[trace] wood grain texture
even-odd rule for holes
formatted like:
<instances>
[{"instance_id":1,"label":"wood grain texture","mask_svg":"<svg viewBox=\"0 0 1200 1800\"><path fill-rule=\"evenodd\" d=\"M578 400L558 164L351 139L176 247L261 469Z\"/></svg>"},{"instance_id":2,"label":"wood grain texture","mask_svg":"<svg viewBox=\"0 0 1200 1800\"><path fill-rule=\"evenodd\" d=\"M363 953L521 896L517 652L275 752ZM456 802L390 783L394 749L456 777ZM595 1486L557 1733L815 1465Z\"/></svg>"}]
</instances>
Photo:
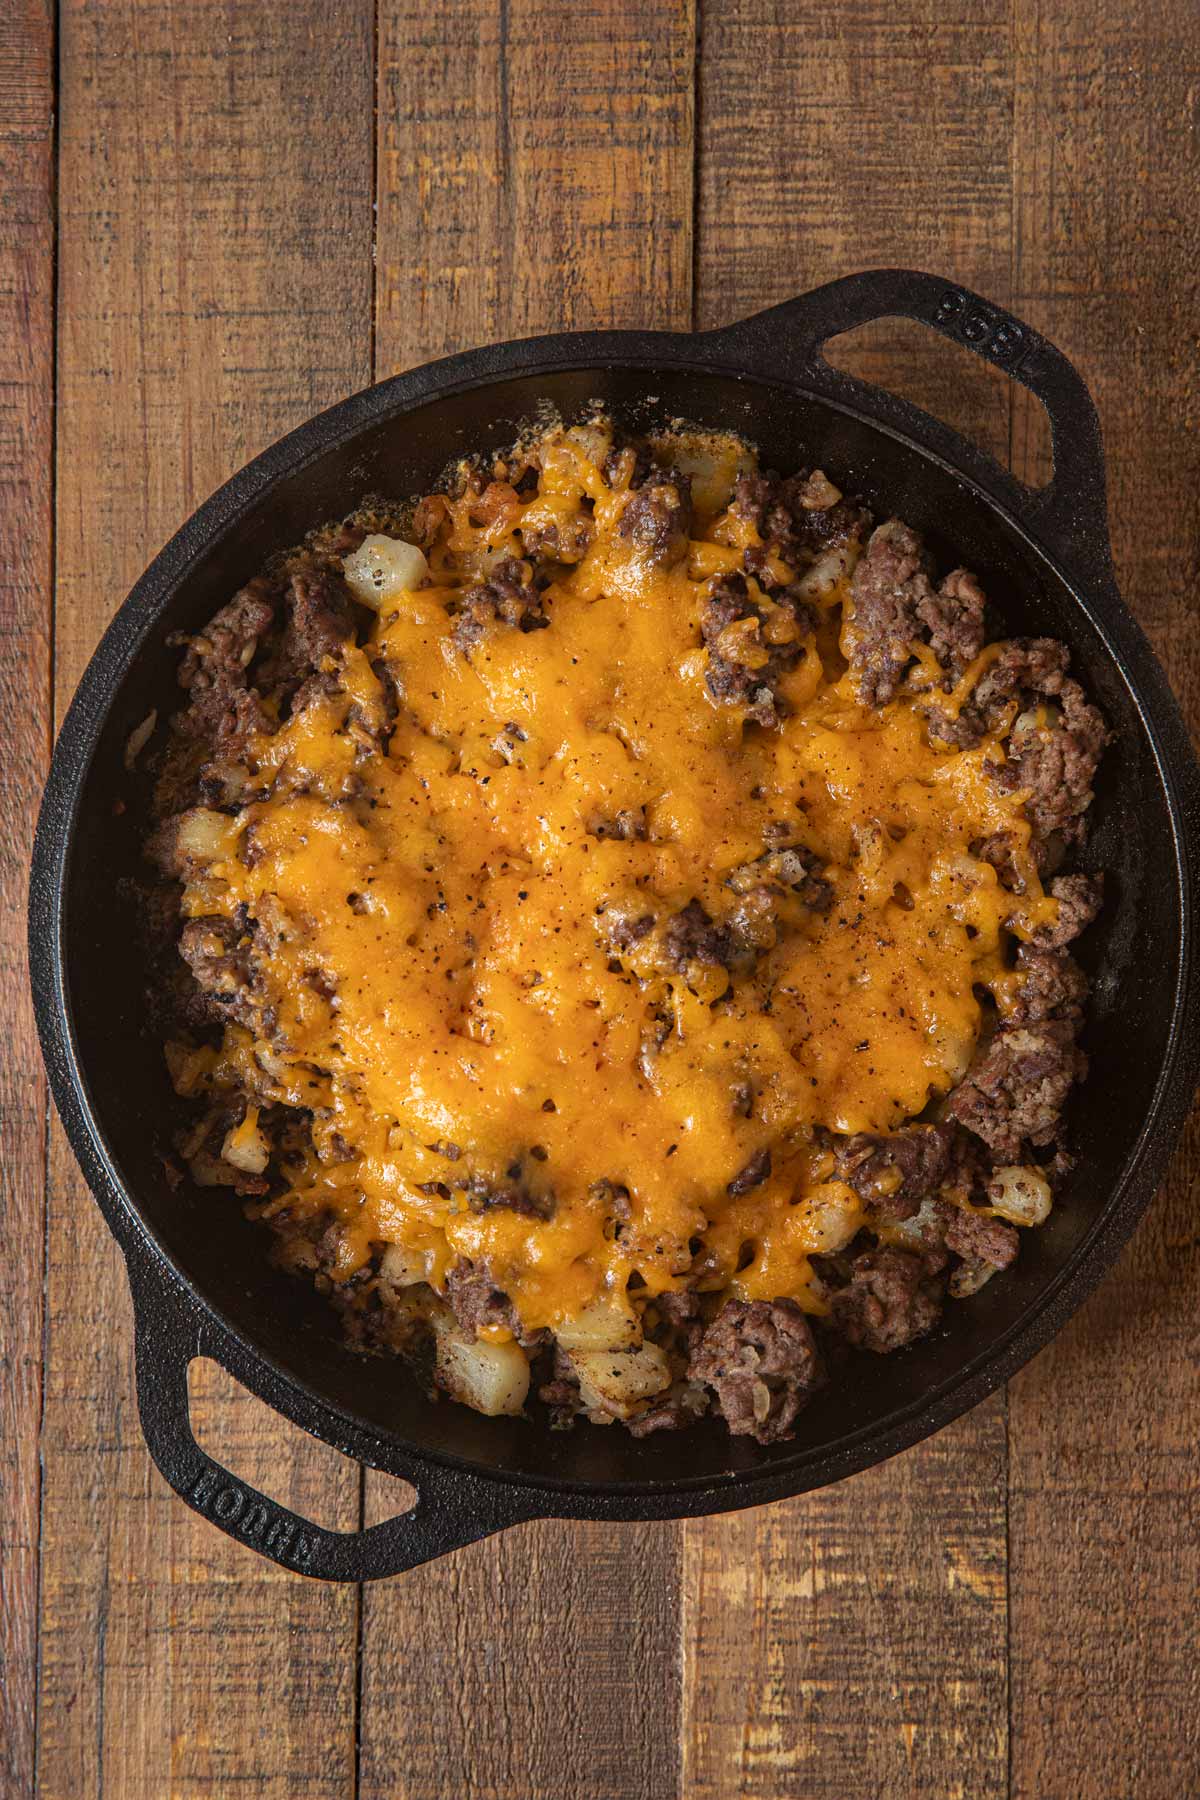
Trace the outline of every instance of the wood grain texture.
<instances>
[{"instance_id":1,"label":"wood grain texture","mask_svg":"<svg viewBox=\"0 0 1200 1800\"><path fill-rule=\"evenodd\" d=\"M50 748L50 594L52 577L53 229L53 22L49 0L23 0L0 20L0 717L6 721L0 787L0 979L5 997L5 1048L0 1070L0 1351L0 1795L20 1795L32 1789L35 1747L40 1472L38 1454L42 1385L46 1092L28 993L25 947L25 896L33 820Z\"/></svg>"},{"instance_id":2,"label":"wood grain texture","mask_svg":"<svg viewBox=\"0 0 1200 1800\"><path fill-rule=\"evenodd\" d=\"M931 1441L831 1491L736 1518L699 1521L684 1526L684 1793L699 1800L728 1796L942 1795L987 1800L1007 1793L1006 1421L1000 1396ZM1010 138L1012 91L1008 10L995 0L951 13L929 0L828 10L798 25L792 8L746 0L737 7L702 12L696 315L704 325L733 319L853 269L899 263L938 269L1003 302L1008 295L1012 217ZM948 355L933 335L889 324L840 342L836 360L941 412L996 452L1008 447L1008 387L977 361Z\"/></svg>"},{"instance_id":3,"label":"wood grain texture","mask_svg":"<svg viewBox=\"0 0 1200 1800\"><path fill-rule=\"evenodd\" d=\"M1106 431L1117 571L1196 722L1200 722L1197 132L1200 20L1192 0L856 1L803 13L779 0L713 4L503 0L477 7L378 0L378 69L371 71L375 0L61 0L61 290L57 520L51 519L51 0L0 6L0 690L5 742L0 797L0 969L17 995L29 829L49 731L46 595L57 524L56 700L60 714L101 628L151 554L202 496L265 441L369 378L475 342L574 325L718 325L854 268L897 262L943 271L1023 313L1073 355L1097 397ZM1115 1276L1004 1396L894 1462L806 1500L682 1527L525 1526L358 1597L280 1574L185 1511L151 1469L136 1420L125 1275L56 1126L52 1132L37 1792L51 1800L342 1796L378 1800L785 1800L1181 1800L1200 1791L1200 1478L1194 1446L1200 1288L1200 1133L1195 1124L1163 1194ZM32 1794L45 1103L27 1008L10 996L0 1098L5 1255L0 1261L0 1796ZM888 321L832 345L831 358L940 412L1034 480L1048 473L1044 424L1022 389L914 326ZM360 1514L358 1473L263 1410L211 1365L196 1366L192 1390L198 1435L241 1474L324 1523L350 1527ZM368 1477L367 1518L398 1510L395 1483ZM377 306L372 324L372 161L377 161Z\"/></svg>"},{"instance_id":4,"label":"wood grain texture","mask_svg":"<svg viewBox=\"0 0 1200 1800\"><path fill-rule=\"evenodd\" d=\"M148 558L209 489L280 432L370 377L372 22L371 0L297 0L286 8L145 0L103 7L72 0L62 8L57 689L60 715L99 632ZM285 1576L194 1517L168 1491L149 1463L135 1414L128 1293L120 1261L57 1130L53 1139L44 1499L40 1792L52 1800L100 1796L346 1796L354 1783L356 1593ZM359 1515L359 1470L293 1434L250 1398L206 1376L200 1383L201 1427L239 1471L291 1504L352 1526ZM317 69L336 70L336 89L318 98Z\"/></svg>"},{"instance_id":5,"label":"wood grain texture","mask_svg":"<svg viewBox=\"0 0 1200 1800\"><path fill-rule=\"evenodd\" d=\"M454 1554L392 1583L363 1588L363 1613L360 1795L367 1800L598 1800L668 1800L679 1792L678 1681L678 1528L670 1524L611 1527L552 1522L526 1525Z\"/></svg>"},{"instance_id":6,"label":"wood grain texture","mask_svg":"<svg viewBox=\"0 0 1200 1800\"><path fill-rule=\"evenodd\" d=\"M377 374L478 342L574 326L690 323L693 18L685 0L657 8L517 0L493 9L426 11L381 0ZM527 1526L364 1594L360 1790L364 1800L479 1800L519 1795L522 1800L664 1800L678 1790L678 1531L672 1526L618 1529L552 1523ZM377 1507L376 1478L368 1476L368 1517Z\"/></svg>"},{"instance_id":7,"label":"wood grain texture","mask_svg":"<svg viewBox=\"0 0 1200 1800\"><path fill-rule=\"evenodd\" d=\"M949 9L938 0L861 0L798 17L786 0L741 0L737 6L701 9L695 319L701 327L720 325L852 271L895 264L939 271L1003 303L1010 282L1012 61L1009 0L969 0ZM1007 452L1008 382L998 371L909 323L889 321L835 341L831 359L867 379L881 381L971 433L995 454Z\"/></svg>"},{"instance_id":8,"label":"wood grain texture","mask_svg":"<svg viewBox=\"0 0 1200 1800\"><path fill-rule=\"evenodd\" d=\"M1057 1341L1011 1385L1013 1800L1158 1800L1200 1792L1200 1468L1196 1450L1197 1369L1200 1364L1200 1120L1195 1119L1166 1185L1116 1272ZM1106 437L1115 559L1122 590L1154 641L1194 728L1200 727L1200 629L1196 589L1200 520L1200 341L1197 336L1200 229L1192 200L1197 180L1196 94L1200 78L1200 14L1184 0L1159 0L1138 9L1022 0L1017 9L1016 158L1019 200L1013 302L1075 360L1096 396ZM1014 454L1024 457L1023 412L1014 417Z\"/></svg>"},{"instance_id":9,"label":"wood grain texture","mask_svg":"<svg viewBox=\"0 0 1200 1800\"><path fill-rule=\"evenodd\" d=\"M410 0L380 0L376 376L478 343L555 329L690 324L691 293L694 24L692 0L670 0L652 9L628 1L498 0L495 5L430 8Z\"/></svg>"},{"instance_id":10,"label":"wood grain texture","mask_svg":"<svg viewBox=\"0 0 1200 1800\"><path fill-rule=\"evenodd\" d=\"M902 1458L805 1499L684 1527L684 1781L685 1800L796 1795L806 1800L905 1800L999 1800L1007 1794L1005 1628L1005 1425L1003 1396L997 1396Z\"/></svg>"}]
</instances>

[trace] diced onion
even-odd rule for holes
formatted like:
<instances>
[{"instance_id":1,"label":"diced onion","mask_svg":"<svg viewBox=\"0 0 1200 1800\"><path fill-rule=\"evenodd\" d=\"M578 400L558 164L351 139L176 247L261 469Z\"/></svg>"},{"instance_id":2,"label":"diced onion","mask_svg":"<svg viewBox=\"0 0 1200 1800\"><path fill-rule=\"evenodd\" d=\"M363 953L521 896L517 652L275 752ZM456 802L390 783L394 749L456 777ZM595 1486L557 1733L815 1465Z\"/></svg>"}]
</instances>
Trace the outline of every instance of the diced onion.
<instances>
[{"instance_id":1,"label":"diced onion","mask_svg":"<svg viewBox=\"0 0 1200 1800\"><path fill-rule=\"evenodd\" d=\"M242 1122L227 1133L222 1144L222 1158L244 1173L260 1175L267 1169L270 1152L269 1144L258 1127L258 1108L249 1108Z\"/></svg>"},{"instance_id":2,"label":"diced onion","mask_svg":"<svg viewBox=\"0 0 1200 1800\"><path fill-rule=\"evenodd\" d=\"M389 1243L380 1261L380 1275L398 1289L429 1281L429 1260L426 1252L417 1251L397 1243Z\"/></svg>"},{"instance_id":3,"label":"diced onion","mask_svg":"<svg viewBox=\"0 0 1200 1800\"><path fill-rule=\"evenodd\" d=\"M967 1298L979 1292L999 1272L996 1266L980 1259L975 1262L965 1262L950 1276L950 1291L954 1298Z\"/></svg>"},{"instance_id":4,"label":"diced onion","mask_svg":"<svg viewBox=\"0 0 1200 1800\"><path fill-rule=\"evenodd\" d=\"M374 534L365 538L360 547L343 560L344 578L357 599L371 608L378 609L386 602L419 587L429 574L428 564L422 551L415 545L379 534Z\"/></svg>"},{"instance_id":5,"label":"diced onion","mask_svg":"<svg viewBox=\"0 0 1200 1800\"><path fill-rule=\"evenodd\" d=\"M800 490L800 503L805 510L824 510L830 508L842 499L842 491L835 486L821 469L814 469Z\"/></svg>"},{"instance_id":6,"label":"diced onion","mask_svg":"<svg viewBox=\"0 0 1200 1800\"><path fill-rule=\"evenodd\" d=\"M156 710L152 710L131 733L126 743L124 754L124 766L127 771L133 771L138 756L147 743L155 728L158 715Z\"/></svg>"},{"instance_id":7,"label":"diced onion","mask_svg":"<svg viewBox=\"0 0 1200 1800\"><path fill-rule=\"evenodd\" d=\"M858 546L853 542L844 546L827 551L814 562L796 584L796 592L805 600L823 600L831 594L842 580L852 572L858 556Z\"/></svg>"},{"instance_id":8,"label":"diced onion","mask_svg":"<svg viewBox=\"0 0 1200 1800\"><path fill-rule=\"evenodd\" d=\"M995 1170L988 1188L988 1196L994 1212L1011 1223L1026 1227L1040 1226L1048 1217L1053 1206L1050 1185L1040 1170L1029 1166L1006 1166Z\"/></svg>"}]
</instances>

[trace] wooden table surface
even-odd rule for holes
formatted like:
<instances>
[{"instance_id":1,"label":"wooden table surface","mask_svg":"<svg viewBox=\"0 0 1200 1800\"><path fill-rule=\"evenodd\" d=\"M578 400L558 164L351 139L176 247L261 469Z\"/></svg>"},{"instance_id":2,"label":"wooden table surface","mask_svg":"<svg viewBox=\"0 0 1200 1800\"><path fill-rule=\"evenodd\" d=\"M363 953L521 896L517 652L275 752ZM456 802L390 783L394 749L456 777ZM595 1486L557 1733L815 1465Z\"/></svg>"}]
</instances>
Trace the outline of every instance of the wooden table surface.
<instances>
[{"instance_id":1,"label":"wooden table surface","mask_svg":"<svg viewBox=\"0 0 1200 1800\"><path fill-rule=\"evenodd\" d=\"M1192 0L858 0L816 8L762 0L449 0L60 0L8 0L0 9L0 872L7 1035L0 1056L0 1420L3 1797L486 1800L780 1799L1185 1800L1200 1793L1200 1475L1196 1449L1199 1268L1196 1129L1117 1273L1009 1390L894 1462L817 1495L738 1516L651 1527L532 1524L361 1593L285 1575L187 1512L150 1466L135 1414L126 1277L48 1106L24 984L23 905L31 826L53 732L101 629L153 552L214 486L278 435L340 396L434 355L498 338L575 326L714 326L855 268L899 262L948 274L1015 310L1063 345L1093 388L1106 432L1118 576L1195 720L1200 709L1197 595L1200 474L1200 15ZM320 1520L346 1529L395 1505L394 1486L300 1436L209 1366L193 1372L198 1429L236 1471ZM879 326L838 347L839 359L940 411L1034 481L1049 469L1040 409L1001 376L914 327Z\"/></svg>"}]
</instances>

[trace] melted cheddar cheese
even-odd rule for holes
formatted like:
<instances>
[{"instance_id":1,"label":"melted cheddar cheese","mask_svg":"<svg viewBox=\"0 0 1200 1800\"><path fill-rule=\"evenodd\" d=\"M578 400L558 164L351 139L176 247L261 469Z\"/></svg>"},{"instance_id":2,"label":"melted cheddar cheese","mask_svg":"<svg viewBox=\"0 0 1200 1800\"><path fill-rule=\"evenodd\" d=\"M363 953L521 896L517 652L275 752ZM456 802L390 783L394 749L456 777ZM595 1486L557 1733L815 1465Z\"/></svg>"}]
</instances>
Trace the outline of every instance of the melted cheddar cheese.
<instances>
[{"instance_id":1,"label":"melted cheddar cheese","mask_svg":"<svg viewBox=\"0 0 1200 1800\"><path fill-rule=\"evenodd\" d=\"M744 450L736 443L675 444L696 472L693 537L672 559L621 533L633 458L604 474L602 432L550 432L531 495L500 481L434 500L426 582L384 602L367 633L330 666L331 679L276 730L254 739L246 762L263 797L224 819L184 891L187 918L253 918L268 940L269 1036L229 1024L220 1046L172 1050L180 1090L235 1089L312 1112L311 1147L264 1210L332 1217L342 1224L334 1280L349 1279L385 1244L436 1290L459 1258L485 1262L529 1331L576 1317L599 1296L644 1298L689 1284L823 1308L808 1258L846 1244L861 1220L860 1201L835 1175L828 1134L895 1130L960 1081L977 1046L984 990L1006 1010L1011 942L1056 916L1039 880L1019 793L1004 795L984 766L1004 753L992 738L967 753L931 743L919 698L943 676L925 647L911 681L882 709L860 705L845 659L853 624L847 572L809 584L817 624L779 686L782 722L767 730L709 692L699 610L712 579L741 568L759 533L727 503ZM663 959L663 926L696 901L719 929L738 904L739 875L783 827L820 864L829 904L817 910L784 891L762 915L746 966ZM462 593L548 527L586 549L558 567L542 598L547 628L523 631L499 621L466 650L454 638ZM1024 890L1017 900L969 847L999 830L1010 834ZM751 580L765 640L796 627ZM517 1181L533 1206L475 1205L473 1196ZM995 650L991 646L940 702L953 715ZM738 1175L769 1150L769 1176L744 1192ZM640 819L644 837L608 833L619 814ZM744 658L769 654L745 620ZM604 1196L627 1191L619 1222ZM645 926L615 941L615 919ZM387 676L400 697L390 723Z\"/></svg>"}]
</instances>

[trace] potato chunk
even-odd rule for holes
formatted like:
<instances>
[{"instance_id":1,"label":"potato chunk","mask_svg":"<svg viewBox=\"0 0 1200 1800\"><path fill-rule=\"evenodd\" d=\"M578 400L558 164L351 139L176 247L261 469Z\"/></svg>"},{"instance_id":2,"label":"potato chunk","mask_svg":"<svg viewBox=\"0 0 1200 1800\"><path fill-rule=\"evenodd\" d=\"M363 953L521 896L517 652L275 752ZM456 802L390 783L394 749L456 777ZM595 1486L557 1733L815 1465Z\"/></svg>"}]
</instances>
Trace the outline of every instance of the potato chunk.
<instances>
[{"instance_id":1,"label":"potato chunk","mask_svg":"<svg viewBox=\"0 0 1200 1800\"><path fill-rule=\"evenodd\" d=\"M630 1310L620 1308L608 1296L599 1296L571 1320L567 1320L557 1327L555 1335L561 1347L569 1353L626 1351L637 1347L641 1341L641 1330L636 1315Z\"/></svg>"},{"instance_id":2,"label":"potato chunk","mask_svg":"<svg viewBox=\"0 0 1200 1800\"><path fill-rule=\"evenodd\" d=\"M423 552L415 545L379 534L366 536L360 547L344 559L343 569L346 582L360 602L377 610L386 602L418 587L428 577L429 569Z\"/></svg>"},{"instance_id":3,"label":"potato chunk","mask_svg":"<svg viewBox=\"0 0 1200 1800\"><path fill-rule=\"evenodd\" d=\"M593 1417L627 1419L634 1417L643 1407L643 1403L667 1389L671 1382L671 1369L665 1352L658 1345L644 1344L639 1348L622 1352L587 1352L570 1355L570 1363L579 1380L581 1400L586 1411Z\"/></svg>"},{"instance_id":4,"label":"potato chunk","mask_svg":"<svg viewBox=\"0 0 1200 1800\"><path fill-rule=\"evenodd\" d=\"M435 1318L437 1386L449 1396L488 1416L515 1415L521 1412L528 1394L530 1375L528 1360L523 1350L513 1342L500 1344L471 1340L458 1328Z\"/></svg>"}]
</instances>

